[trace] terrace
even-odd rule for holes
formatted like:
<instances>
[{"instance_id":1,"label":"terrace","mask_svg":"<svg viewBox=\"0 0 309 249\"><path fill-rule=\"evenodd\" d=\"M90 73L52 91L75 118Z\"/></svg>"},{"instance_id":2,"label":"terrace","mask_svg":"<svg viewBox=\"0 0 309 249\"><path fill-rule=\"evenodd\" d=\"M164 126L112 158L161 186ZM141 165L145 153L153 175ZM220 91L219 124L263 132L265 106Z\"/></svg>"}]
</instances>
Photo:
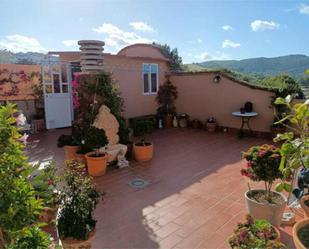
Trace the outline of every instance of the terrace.
<instances>
[{"instance_id":1,"label":"terrace","mask_svg":"<svg viewBox=\"0 0 309 249\"><path fill-rule=\"evenodd\" d=\"M134 163L128 168L115 170L111 169L106 175L94 178L98 188L106 192L105 200L99 203L95 212L95 217L98 221L96 228L97 234L93 243L93 248L205 248L216 249L229 248L227 241L237 223L243 219L246 213L244 193L247 189L246 181L240 176L240 170L245 164L240 154L251 146L271 142L269 139L255 138L238 139L235 134L223 133L210 133L206 131L188 128L161 129L153 133L150 140L155 143L155 151L153 160L145 163ZM63 165L64 155L63 151L56 147L56 140L60 134L70 132L67 130L55 130L32 136L29 147L30 161L38 161L55 160L59 165ZM290 248L294 248L291 235L292 226L280 226L281 240ZM147 185L140 189L133 189L128 183L136 178L145 180Z\"/></svg>"},{"instance_id":2,"label":"terrace","mask_svg":"<svg viewBox=\"0 0 309 249\"><path fill-rule=\"evenodd\" d=\"M4 237L0 236L0 247L2 240L12 244L20 242L18 236L24 236L24 229L40 229L38 223L44 221L47 225L41 229L47 232L66 249L75 243L83 243L83 248L224 248L233 247L228 241L238 223L243 221L246 213L250 213L255 220L264 219L264 227L246 227L250 232L240 230L235 243L248 243L250 248L256 248L257 244L272 248L275 243L278 249L286 248L280 242L293 249L292 225L281 225L284 210L295 213L296 221L300 221L304 216L301 209L289 210L286 199L287 193L297 185L293 183L302 164L306 168L306 152L308 141L308 105L301 100L297 102L289 98L277 98L279 93L257 85L252 85L220 71L190 72L170 71L170 61L157 46L146 44L136 44L123 48L117 55L103 54L104 42L84 40L79 42L81 52L51 52L59 56L39 65L0 64L0 75L5 91L0 100L6 103L0 108L0 115L3 132L0 149L1 162L6 169L0 174L4 195L18 206L20 195L15 198L15 189L22 191L10 178L22 179L29 192L29 202L38 205L37 209L22 207L30 212L15 213L27 217L4 216ZM289 133L281 135L286 140L285 147L280 148L281 142L275 143L271 138L274 134L283 133L290 129L299 135L301 143ZM287 119L296 126L292 128L274 125L274 110L282 118L288 113ZM31 133L24 151L28 158L23 158L18 133ZM38 241L48 238L44 248L49 248L50 239L48 233L37 234ZM251 147L268 144L254 148L246 159L242 159L242 153ZM280 184L282 194L272 191L277 180ZM258 192L258 200L245 194L249 186L250 194ZM71 74L75 64L80 64L82 71ZM18 113L9 102L15 102L24 113ZM245 124L250 131L250 136L243 138ZM19 225L16 233L16 226L10 221L24 221L28 221ZM31 126L25 124L24 114L30 118ZM103 201L99 201L100 192L105 192ZM33 169L35 163L40 163L42 167ZM3 212L16 214L9 208ZM15 174L24 169L25 174ZM291 95L297 93L291 88ZM295 196L302 200L307 197Z\"/></svg>"}]
</instances>

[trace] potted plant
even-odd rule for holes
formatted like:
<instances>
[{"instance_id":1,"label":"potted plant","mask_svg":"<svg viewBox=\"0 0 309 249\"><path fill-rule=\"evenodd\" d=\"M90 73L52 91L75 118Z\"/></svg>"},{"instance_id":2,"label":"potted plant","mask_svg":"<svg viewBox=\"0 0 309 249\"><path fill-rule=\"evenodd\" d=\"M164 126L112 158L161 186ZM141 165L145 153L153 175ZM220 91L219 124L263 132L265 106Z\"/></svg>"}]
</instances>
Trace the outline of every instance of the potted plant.
<instances>
[{"instance_id":1,"label":"potted plant","mask_svg":"<svg viewBox=\"0 0 309 249\"><path fill-rule=\"evenodd\" d=\"M148 161L152 159L153 155L153 144L150 142L146 141L146 137L145 139L146 133L152 132L153 128L153 122L152 122L148 120L140 120L136 125L137 133L142 135L141 136L141 140L133 145L133 150L134 156L137 161Z\"/></svg>"},{"instance_id":2,"label":"potted plant","mask_svg":"<svg viewBox=\"0 0 309 249\"><path fill-rule=\"evenodd\" d=\"M237 227L234 231L233 235L228 240L230 247L234 249L254 249L252 248L259 249L269 248L276 249L283 249L287 247L280 242L280 233L278 229L270 224L267 220L253 220L252 216L248 215L247 214L245 222L241 223L238 223Z\"/></svg>"},{"instance_id":3,"label":"potted plant","mask_svg":"<svg viewBox=\"0 0 309 249\"><path fill-rule=\"evenodd\" d=\"M293 236L293 240L295 245L297 249L305 249L309 248L309 218L307 218L297 222L293 227L293 231L292 232Z\"/></svg>"},{"instance_id":4,"label":"potted plant","mask_svg":"<svg viewBox=\"0 0 309 249\"><path fill-rule=\"evenodd\" d=\"M211 132L215 132L216 131L217 123L215 118L213 117L211 117L207 119L206 124L207 131Z\"/></svg>"},{"instance_id":5,"label":"potted plant","mask_svg":"<svg viewBox=\"0 0 309 249\"><path fill-rule=\"evenodd\" d=\"M76 136L70 135L66 135L62 134L58 139L57 146L61 148L63 147L64 149L65 155L65 159L69 160L70 159L75 159L76 157L76 150L77 152L80 148L80 140Z\"/></svg>"},{"instance_id":6,"label":"potted plant","mask_svg":"<svg viewBox=\"0 0 309 249\"><path fill-rule=\"evenodd\" d=\"M280 149L273 145L263 144L265 145L252 147L246 152L242 154L247 161L247 166L240 171L242 175L256 182L264 181L265 189L251 189L248 183L249 189L245 194L247 209L254 219L264 219L269 221L273 226L279 226L281 222L282 217L287 201L286 197L280 193L271 190L276 179L283 179L283 175L279 169L281 157L280 153Z\"/></svg>"},{"instance_id":7,"label":"potted plant","mask_svg":"<svg viewBox=\"0 0 309 249\"><path fill-rule=\"evenodd\" d=\"M159 87L158 94L156 98L157 101L159 105L158 112L159 116L163 116L164 125L167 129L172 127L173 116L174 116L176 112L175 101L178 97L178 93L177 89L168 79L164 84Z\"/></svg>"},{"instance_id":8,"label":"potted plant","mask_svg":"<svg viewBox=\"0 0 309 249\"><path fill-rule=\"evenodd\" d=\"M199 129L201 126L201 121L197 120L199 119L194 119L191 123L192 128L197 129Z\"/></svg>"},{"instance_id":9,"label":"potted plant","mask_svg":"<svg viewBox=\"0 0 309 249\"><path fill-rule=\"evenodd\" d=\"M36 111L35 115L33 115L31 124L32 130L34 133L45 130L46 129L45 124L45 114L44 101L43 84L39 84L41 83L33 85L32 89L34 98L35 98L34 102L34 106Z\"/></svg>"},{"instance_id":10,"label":"potted plant","mask_svg":"<svg viewBox=\"0 0 309 249\"><path fill-rule=\"evenodd\" d=\"M299 169L309 169L308 150L309 143L308 134L309 130L308 126L309 108L309 102L308 100L303 103L292 104L292 99L290 95L285 98L277 98L274 104L283 105L288 109L286 114L278 123L282 124L287 128L287 132L278 135L274 140L282 143L280 151L281 155L280 169L283 174L289 174L293 175L291 184L284 182L277 185L276 189L279 191L283 189L283 186L288 186L291 191L296 175L299 171ZM293 239L297 248L308 248L309 228L308 230L309 219L305 219L296 223L293 228ZM303 207L305 211L308 205L307 196L303 196L301 200L302 207Z\"/></svg>"},{"instance_id":11,"label":"potted plant","mask_svg":"<svg viewBox=\"0 0 309 249\"><path fill-rule=\"evenodd\" d=\"M84 142L87 147L87 148L91 148L93 151L85 154L88 169L88 173L92 176L100 176L105 174L107 166L108 154L106 153L100 152L100 149L108 144L108 140L103 129L99 129L93 126L89 127L85 134Z\"/></svg>"},{"instance_id":12,"label":"potted plant","mask_svg":"<svg viewBox=\"0 0 309 249\"><path fill-rule=\"evenodd\" d=\"M67 169L64 175L64 180L65 184L62 189L59 195L60 204L57 219L56 225L59 237L60 237L61 243L64 249L68 249L91 248L91 243L94 238L96 221L93 216L93 214L101 194L92 183L92 178L78 171L71 169L76 168L76 161L67 161ZM80 164L78 168L86 167L84 165ZM75 166L69 166L72 162Z\"/></svg>"}]
</instances>

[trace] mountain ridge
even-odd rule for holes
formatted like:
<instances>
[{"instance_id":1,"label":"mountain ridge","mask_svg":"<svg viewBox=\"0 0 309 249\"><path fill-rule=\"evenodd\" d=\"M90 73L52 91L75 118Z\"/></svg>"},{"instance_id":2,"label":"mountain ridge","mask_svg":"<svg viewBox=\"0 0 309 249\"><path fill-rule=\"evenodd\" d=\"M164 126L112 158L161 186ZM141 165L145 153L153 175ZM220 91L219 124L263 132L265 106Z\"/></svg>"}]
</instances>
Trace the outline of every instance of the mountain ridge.
<instances>
[{"instance_id":1,"label":"mountain ridge","mask_svg":"<svg viewBox=\"0 0 309 249\"><path fill-rule=\"evenodd\" d=\"M304 77L305 77L305 72L309 67L309 56L302 54L292 54L288 55L273 57L261 57L251 58L239 60L215 60L202 62L198 63L186 64L189 69L195 71L199 71L207 69L224 68L242 73L253 73L260 74L266 76L271 75L275 75L283 73L287 73L294 77L298 79Z\"/></svg>"}]
</instances>

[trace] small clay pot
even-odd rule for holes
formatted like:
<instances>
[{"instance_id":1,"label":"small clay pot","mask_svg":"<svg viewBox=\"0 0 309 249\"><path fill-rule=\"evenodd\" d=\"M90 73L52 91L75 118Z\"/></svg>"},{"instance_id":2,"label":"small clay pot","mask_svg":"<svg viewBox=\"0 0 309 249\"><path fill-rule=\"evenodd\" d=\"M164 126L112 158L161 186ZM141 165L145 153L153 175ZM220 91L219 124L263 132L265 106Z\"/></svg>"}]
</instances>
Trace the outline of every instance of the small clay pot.
<instances>
[{"instance_id":1,"label":"small clay pot","mask_svg":"<svg viewBox=\"0 0 309 249\"><path fill-rule=\"evenodd\" d=\"M76 153L80 148L80 146L70 146L66 145L68 146L64 146L65 155L65 159L67 160L76 159Z\"/></svg>"},{"instance_id":2,"label":"small clay pot","mask_svg":"<svg viewBox=\"0 0 309 249\"><path fill-rule=\"evenodd\" d=\"M94 176L101 176L105 174L106 172L107 165L108 155L107 153L103 153L99 155L101 156L95 156L95 152L90 152L85 155L87 164L88 171L89 175Z\"/></svg>"},{"instance_id":3,"label":"small clay pot","mask_svg":"<svg viewBox=\"0 0 309 249\"><path fill-rule=\"evenodd\" d=\"M153 155L153 144L151 143L144 143L146 144L139 143L135 143L133 146L133 150L134 156L136 161L145 162L145 161L149 161L152 159Z\"/></svg>"},{"instance_id":4,"label":"small clay pot","mask_svg":"<svg viewBox=\"0 0 309 249\"><path fill-rule=\"evenodd\" d=\"M173 124L173 116L169 115L165 115L164 118L164 127L167 128L172 128Z\"/></svg>"}]
</instances>

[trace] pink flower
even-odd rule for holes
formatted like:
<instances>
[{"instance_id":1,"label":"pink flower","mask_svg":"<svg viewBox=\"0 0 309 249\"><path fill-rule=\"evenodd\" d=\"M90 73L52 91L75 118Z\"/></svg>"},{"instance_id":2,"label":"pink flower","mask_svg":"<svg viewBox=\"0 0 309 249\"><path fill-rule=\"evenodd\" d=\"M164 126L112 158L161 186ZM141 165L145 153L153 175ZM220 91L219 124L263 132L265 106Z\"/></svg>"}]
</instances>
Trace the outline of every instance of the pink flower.
<instances>
[{"instance_id":1,"label":"pink flower","mask_svg":"<svg viewBox=\"0 0 309 249\"><path fill-rule=\"evenodd\" d=\"M25 144L27 144L27 140L29 136L28 134L24 134L21 138L18 139L19 141Z\"/></svg>"},{"instance_id":2,"label":"pink flower","mask_svg":"<svg viewBox=\"0 0 309 249\"><path fill-rule=\"evenodd\" d=\"M259 152L259 156L263 157L267 152L267 151L262 150Z\"/></svg>"}]
</instances>

